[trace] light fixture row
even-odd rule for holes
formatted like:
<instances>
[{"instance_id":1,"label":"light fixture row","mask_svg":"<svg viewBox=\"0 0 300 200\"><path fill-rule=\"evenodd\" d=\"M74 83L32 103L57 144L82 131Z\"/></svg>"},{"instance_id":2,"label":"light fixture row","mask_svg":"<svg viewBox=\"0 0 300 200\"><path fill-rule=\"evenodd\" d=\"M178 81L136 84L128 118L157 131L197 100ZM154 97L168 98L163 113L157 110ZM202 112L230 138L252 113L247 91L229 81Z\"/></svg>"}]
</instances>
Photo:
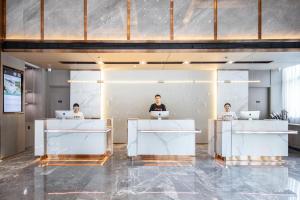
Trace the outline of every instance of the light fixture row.
<instances>
[{"instance_id":1,"label":"light fixture row","mask_svg":"<svg viewBox=\"0 0 300 200\"><path fill-rule=\"evenodd\" d=\"M147 63L147 61L139 61L138 64L142 65L146 65ZM97 64L102 65L106 64L105 63L104 61L97 61ZM180 64L191 64L191 62L189 61L184 61Z\"/></svg>"},{"instance_id":2,"label":"light fixture row","mask_svg":"<svg viewBox=\"0 0 300 200\"><path fill-rule=\"evenodd\" d=\"M225 80L221 81L201 80L134 80L132 81L120 80L78 80L68 80L68 83L89 83L108 84L172 84L185 83L190 84L209 83L259 83L262 81L258 80L250 80L246 81L242 80Z\"/></svg>"}]
</instances>

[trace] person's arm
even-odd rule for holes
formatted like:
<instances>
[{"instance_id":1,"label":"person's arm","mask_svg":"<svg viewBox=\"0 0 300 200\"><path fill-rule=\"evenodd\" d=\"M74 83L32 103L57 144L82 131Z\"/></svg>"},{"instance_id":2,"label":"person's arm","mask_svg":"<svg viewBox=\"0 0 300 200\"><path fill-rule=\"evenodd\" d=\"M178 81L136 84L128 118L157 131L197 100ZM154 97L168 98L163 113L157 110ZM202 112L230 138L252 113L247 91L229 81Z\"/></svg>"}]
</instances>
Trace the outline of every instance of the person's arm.
<instances>
[{"instance_id":1,"label":"person's arm","mask_svg":"<svg viewBox=\"0 0 300 200\"><path fill-rule=\"evenodd\" d=\"M222 120L223 119L223 115L221 114L220 113L217 117L218 120Z\"/></svg>"},{"instance_id":2,"label":"person's arm","mask_svg":"<svg viewBox=\"0 0 300 200\"><path fill-rule=\"evenodd\" d=\"M235 112L233 112L233 119L236 120L238 119L237 116Z\"/></svg>"},{"instance_id":3,"label":"person's arm","mask_svg":"<svg viewBox=\"0 0 300 200\"><path fill-rule=\"evenodd\" d=\"M149 112L153 111L153 103L150 107Z\"/></svg>"},{"instance_id":4,"label":"person's arm","mask_svg":"<svg viewBox=\"0 0 300 200\"><path fill-rule=\"evenodd\" d=\"M80 115L80 119L83 120L84 120L84 116L82 112Z\"/></svg>"},{"instance_id":5,"label":"person's arm","mask_svg":"<svg viewBox=\"0 0 300 200\"><path fill-rule=\"evenodd\" d=\"M166 107L163 103L162 110L163 111L167 111L166 108Z\"/></svg>"}]
</instances>

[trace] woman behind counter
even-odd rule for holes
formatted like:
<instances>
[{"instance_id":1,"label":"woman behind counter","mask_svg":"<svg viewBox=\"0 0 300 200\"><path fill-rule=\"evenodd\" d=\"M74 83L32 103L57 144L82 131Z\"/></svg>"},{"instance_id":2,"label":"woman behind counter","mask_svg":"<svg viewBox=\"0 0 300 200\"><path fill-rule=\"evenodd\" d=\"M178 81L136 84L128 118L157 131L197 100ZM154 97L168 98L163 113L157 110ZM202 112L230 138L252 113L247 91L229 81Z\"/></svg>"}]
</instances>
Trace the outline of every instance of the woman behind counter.
<instances>
[{"instance_id":1,"label":"woman behind counter","mask_svg":"<svg viewBox=\"0 0 300 200\"><path fill-rule=\"evenodd\" d=\"M218 116L218 119L221 120L236 120L237 118L236 113L231 111L231 104L229 103L225 103L224 106L224 112L220 113L222 114Z\"/></svg>"},{"instance_id":2,"label":"woman behind counter","mask_svg":"<svg viewBox=\"0 0 300 200\"><path fill-rule=\"evenodd\" d=\"M73 106L73 118L76 119L80 119L80 120L84 119L84 116L82 112L80 112L80 108L78 103L74 103Z\"/></svg>"}]
</instances>

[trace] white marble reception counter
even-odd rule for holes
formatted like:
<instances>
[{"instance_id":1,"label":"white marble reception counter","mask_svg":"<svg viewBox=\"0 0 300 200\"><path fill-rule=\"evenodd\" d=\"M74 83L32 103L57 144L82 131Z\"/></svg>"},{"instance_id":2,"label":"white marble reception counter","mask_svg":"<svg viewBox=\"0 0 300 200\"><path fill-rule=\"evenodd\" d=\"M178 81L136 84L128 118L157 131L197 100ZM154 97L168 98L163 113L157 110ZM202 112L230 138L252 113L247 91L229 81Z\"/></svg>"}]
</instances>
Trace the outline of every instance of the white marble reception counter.
<instances>
[{"instance_id":1,"label":"white marble reception counter","mask_svg":"<svg viewBox=\"0 0 300 200\"><path fill-rule=\"evenodd\" d=\"M209 120L209 145L208 150L210 155L213 156L217 155L229 160L234 157L242 159L244 158L273 157L277 157L288 156L288 134L297 134L297 131L288 131L288 122L279 120L235 120L231 121Z\"/></svg>"},{"instance_id":2,"label":"white marble reception counter","mask_svg":"<svg viewBox=\"0 0 300 200\"><path fill-rule=\"evenodd\" d=\"M195 156L195 134L202 132L195 129L195 124L194 120L160 120L138 119L129 119L128 122L128 156L148 155L163 156L171 155L182 156Z\"/></svg>"},{"instance_id":3,"label":"white marble reception counter","mask_svg":"<svg viewBox=\"0 0 300 200\"><path fill-rule=\"evenodd\" d=\"M112 134L111 120L90 119L80 120L73 120L48 119L44 120L35 120L35 156L56 155L103 155L108 153L111 154L113 150L112 145L113 145Z\"/></svg>"}]
</instances>

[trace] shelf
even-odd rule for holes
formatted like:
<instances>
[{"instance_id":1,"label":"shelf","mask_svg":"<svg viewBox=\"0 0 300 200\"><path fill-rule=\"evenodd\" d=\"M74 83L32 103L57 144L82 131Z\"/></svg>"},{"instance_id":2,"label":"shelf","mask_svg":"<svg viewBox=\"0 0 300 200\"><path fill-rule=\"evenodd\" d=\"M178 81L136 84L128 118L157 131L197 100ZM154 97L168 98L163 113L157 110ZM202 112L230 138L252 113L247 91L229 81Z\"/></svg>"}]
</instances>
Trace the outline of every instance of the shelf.
<instances>
[{"instance_id":1,"label":"shelf","mask_svg":"<svg viewBox=\"0 0 300 200\"><path fill-rule=\"evenodd\" d=\"M236 131L232 133L234 134L298 134L298 131L294 131L290 130L291 131Z\"/></svg>"},{"instance_id":2,"label":"shelf","mask_svg":"<svg viewBox=\"0 0 300 200\"><path fill-rule=\"evenodd\" d=\"M43 132L48 133L107 133L111 131L111 129L101 130L92 130L76 129L51 129L53 130L49 129L51 130L46 130Z\"/></svg>"},{"instance_id":3,"label":"shelf","mask_svg":"<svg viewBox=\"0 0 300 200\"><path fill-rule=\"evenodd\" d=\"M138 130L138 132L143 133L202 133L202 131L200 130Z\"/></svg>"}]
</instances>

